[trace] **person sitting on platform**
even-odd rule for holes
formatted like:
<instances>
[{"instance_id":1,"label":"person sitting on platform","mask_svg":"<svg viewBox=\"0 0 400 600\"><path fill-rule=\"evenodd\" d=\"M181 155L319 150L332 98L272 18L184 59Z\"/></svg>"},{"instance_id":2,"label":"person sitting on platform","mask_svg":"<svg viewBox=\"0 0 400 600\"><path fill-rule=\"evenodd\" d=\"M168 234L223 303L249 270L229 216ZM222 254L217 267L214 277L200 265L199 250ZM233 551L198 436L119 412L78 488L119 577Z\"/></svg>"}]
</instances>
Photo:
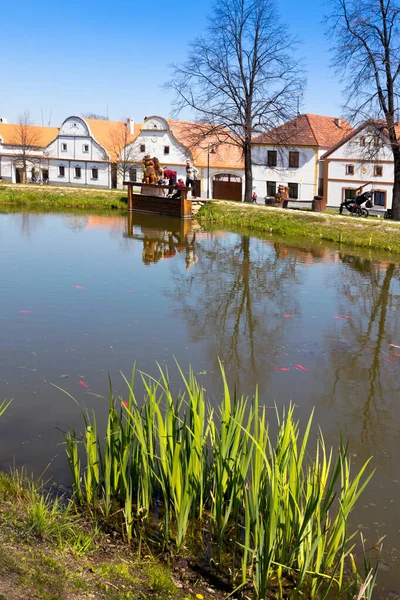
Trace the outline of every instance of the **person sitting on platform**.
<instances>
[{"instance_id":1,"label":"person sitting on platform","mask_svg":"<svg viewBox=\"0 0 400 600\"><path fill-rule=\"evenodd\" d=\"M178 189L172 196L173 199L176 199L181 198L181 191ZM177 186L177 188L185 187L185 183L184 183L183 179L180 178L178 181Z\"/></svg>"}]
</instances>

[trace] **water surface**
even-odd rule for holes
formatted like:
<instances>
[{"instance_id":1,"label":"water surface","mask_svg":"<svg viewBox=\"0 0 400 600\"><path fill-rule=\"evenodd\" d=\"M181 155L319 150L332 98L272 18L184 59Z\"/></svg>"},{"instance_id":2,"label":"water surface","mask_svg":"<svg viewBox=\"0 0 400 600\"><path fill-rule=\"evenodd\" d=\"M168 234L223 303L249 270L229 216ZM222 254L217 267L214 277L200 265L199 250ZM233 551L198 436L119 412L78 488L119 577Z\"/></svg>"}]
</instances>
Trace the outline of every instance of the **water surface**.
<instances>
[{"instance_id":1,"label":"water surface","mask_svg":"<svg viewBox=\"0 0 400 600\"><path fill-rule=\"evenodd\" d=\"M204 232L176 219L135 215L131 219L78 214L0 214L1 283L0 288L0 398L15 397L0 425L0 467L25 464L37 477L50 462L47 474L63 484L69 483L60 430L82 426L79 410L74 402L51 384L61 387L96 411L101 423L107 412L107 401L89 393L107 395L109 372L117 393L126 393L119 370L128 374L135 360L138 368L155 375L157 362L168 367L173 381L178 382L174 356L185 370L192 363L213 403L217 406L221 387L217 357L223 362L231 382L245 393L252 393L258 382L262 401L269 406L296 402L298 415L304 423L312 408L329 444L337 445L341 434L350 440L355 467L372 455L377 472L352 520L362 526L371 546L385 533L385 570L381 575L382 598L390 588L400 591L399 546L400 515L396 505L400 478L399 443L400 333L399 270L392 257L322 245L283 241L223 231Z\"/></svg>"}]
</instances>

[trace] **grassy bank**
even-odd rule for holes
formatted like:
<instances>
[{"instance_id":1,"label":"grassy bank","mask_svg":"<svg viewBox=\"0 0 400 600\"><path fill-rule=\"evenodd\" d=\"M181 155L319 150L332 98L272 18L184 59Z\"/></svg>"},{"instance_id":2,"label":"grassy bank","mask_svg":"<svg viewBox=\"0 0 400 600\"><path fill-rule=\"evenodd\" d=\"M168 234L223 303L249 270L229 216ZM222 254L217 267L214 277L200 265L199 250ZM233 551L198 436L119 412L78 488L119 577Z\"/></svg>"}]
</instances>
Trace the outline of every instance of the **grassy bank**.
<instances>
[{"instance_id":1,"label":"grassy bank","mask_svg":"<svg viewBox=\"0 0 400 600\"><path fill-rule=\"evenodd\" d=\"M110 600L195 600L200 598L221 600L222 595L217 592L212 594L207 591L208 584L186 564L186 569L174 569L165 562L145 554L139 558L137 551L124 543L120 536L99 528L96 523L73 510L73 505L53 500L39 491L27 480L15 473L9 474L0 473L0 600L69 600L73 599Z\"/></svg>"},{"instance_id":2,"label":"grassy bank","mask_svg":"<svg viewBox=\"0 0 400 600\"><path fill-rule=\"evenodd\" d=\"M351 246L383 250L395 253L400 253L400 224L380 219L366 219L347 217L304 211L285 210L260 206L246 205L223 201L216 201L202 207L196 217L206 227L214 224L220 227L244 227L249 230L264 232L294 239L306 238L310 241L319 241L323 240Z\"/></svg>"},{"instance_id":3,"label":"grassy bank","mask_svg":"<svg viewBox=\"0 0 400 600\"><path fill-rule=\"evenodd\" d=\"M28 210L34 210L39 208L47 210L56 211L66 209L96 209L105 210L120 209L127 210L127 198L125 190L116 190L80 189L65 187L25 185L14 186L9 184L4 184L0 186L0 205L19 208L25 208Z\"/></svg>"}]
</instances>

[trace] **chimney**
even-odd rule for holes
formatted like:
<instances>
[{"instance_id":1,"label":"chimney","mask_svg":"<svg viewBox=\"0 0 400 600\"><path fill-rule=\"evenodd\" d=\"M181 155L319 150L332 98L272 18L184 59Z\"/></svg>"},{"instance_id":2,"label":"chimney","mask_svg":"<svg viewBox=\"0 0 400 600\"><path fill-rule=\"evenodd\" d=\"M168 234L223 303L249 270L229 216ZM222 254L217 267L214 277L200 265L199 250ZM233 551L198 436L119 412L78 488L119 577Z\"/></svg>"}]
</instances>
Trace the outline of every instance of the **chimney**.
<instances>
[{"instance_id":1,"label":"chimney","mask_svg":"<svg viewBox=\"0 0 400 600\"><path fill-rule=\"evenodd\" d=\"M128 129L129 133L133 135L134 133L134 119L132 118L127 118L126 124Z\"/></svg>"},{"instance_id":2,"label":"chimney","mask_svg":"<svg viewBox=\"0 0 400 600\"><path fill-rule=\"evenodd\" d=\"M342 119L338 118L336 118L335 117L334 122L340 129L342 126Z\"/></svg>"}]
</instances>

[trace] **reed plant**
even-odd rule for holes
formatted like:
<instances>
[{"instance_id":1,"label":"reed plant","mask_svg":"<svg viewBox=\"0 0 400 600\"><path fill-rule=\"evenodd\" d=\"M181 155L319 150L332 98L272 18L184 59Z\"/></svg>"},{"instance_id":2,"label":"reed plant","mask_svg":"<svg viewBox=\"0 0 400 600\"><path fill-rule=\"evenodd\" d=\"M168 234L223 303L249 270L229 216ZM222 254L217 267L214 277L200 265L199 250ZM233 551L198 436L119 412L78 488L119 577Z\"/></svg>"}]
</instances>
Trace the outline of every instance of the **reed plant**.
<instances>
[{"instance_id":1,"label":"reed plant","mask_svg":"<svg viewBox=\"0 0 400 600\"><path fill-rule=\"evenodd\" d=\"M286 409L272 411L277 433L272 437L265 406L260 406L258 391L252 399L231 393L222 367L223 393L219 410L214 410L204 397L204 392L191 369L187 378L179 368L183 390L174 395L167 373L161 369L158 380L140 373L145 392L140 403L135 394L135 372L130 380L124 377L128 391L127 401L114 396L110 382L108 422L104 439L98 439L95 413L84 411L85 433L79 438L75 432L66 435L67 451L76 502L115 524L116 515L122 515L121 522L127 540L137 539L160 544L171 551L181 551L202 530L209 536L214 562L222 573L229 574L233 589L242 588L256 600L263 600L274 595L278 598L295 598L298 594L323 598L329 593L342 597L361 582L350 554L354 544L354 534L348 530L349 515L372 476L368 461L353 474L347 445L341 443L337 452L327 448L321 431L315 436L311 435L313 414L302 431L292 404Z\"/></svg>"}]
</instances>

